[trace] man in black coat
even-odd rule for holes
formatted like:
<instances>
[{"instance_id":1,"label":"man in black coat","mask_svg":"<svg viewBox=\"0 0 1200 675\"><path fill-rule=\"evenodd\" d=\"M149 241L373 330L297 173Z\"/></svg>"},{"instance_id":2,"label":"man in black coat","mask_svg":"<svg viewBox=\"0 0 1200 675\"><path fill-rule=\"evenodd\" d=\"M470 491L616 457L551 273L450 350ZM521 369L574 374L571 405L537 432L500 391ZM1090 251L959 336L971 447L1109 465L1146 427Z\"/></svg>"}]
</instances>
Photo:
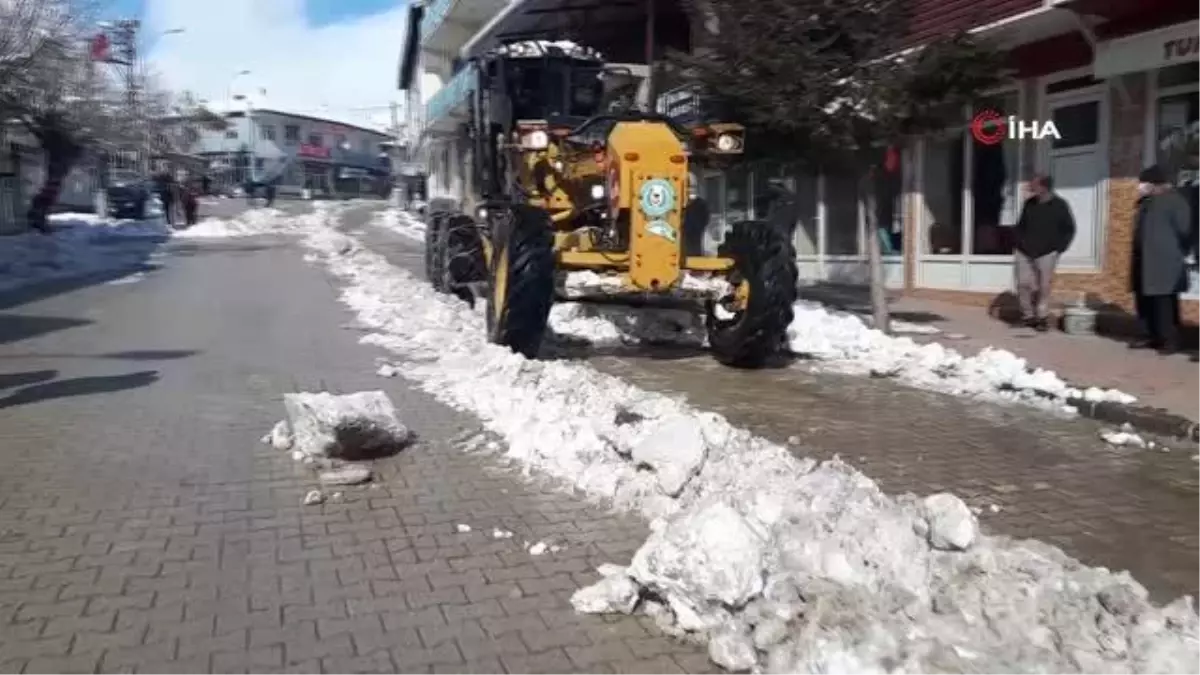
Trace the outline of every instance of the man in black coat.
<instances>
[{"instance_id":1,"label":"man in black coat","mask_svg":"<svg viewBox=\"0 0 1200 675\"><path fill-rule=\"evenodd\" d=\"M1135 348L1154 348L1166 354L1179 349L1179 294L1187 288L1187 258L1192 232L1192 213L1187 201L1172 185L1161 167L1151 166L1139 174L1139 200L1135 223L1131 262L1131 286L1138 315L1143 323L1148 339L1133 344Z\"/></svg>"},{"instance_id":2,"label":"man in black coat","mask_svg":"<svg viewBox=\"0 0 1200 675\"><path fill-rule=\"evenodd\" d=\"M1032 327L1044 333L1048 328L1048 316L1053 278L1059 257L1070 247L1075 235L1075 222L1069 204L1053 191L1053 181L1049 175L1034 176L1030 186L1033 194L1025 203L1015 230L1015 266L1017 291L1024 325Z\"/></svg>"}]
</instances>

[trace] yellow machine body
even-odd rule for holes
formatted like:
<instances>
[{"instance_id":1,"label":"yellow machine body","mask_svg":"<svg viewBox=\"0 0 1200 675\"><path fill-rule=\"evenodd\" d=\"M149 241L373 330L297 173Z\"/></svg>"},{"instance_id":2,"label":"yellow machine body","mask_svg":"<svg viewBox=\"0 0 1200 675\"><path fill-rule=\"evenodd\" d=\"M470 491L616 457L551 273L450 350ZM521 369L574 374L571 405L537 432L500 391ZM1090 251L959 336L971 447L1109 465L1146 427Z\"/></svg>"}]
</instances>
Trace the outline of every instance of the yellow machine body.
<instances>
[{"instance_id":1,"label":"yellow machine body","mask_svg":"<svg viewBox=\"0 0 1200 675\"><path fill-rule=\"evenodd\" d=\"M602 148L581 147L562 142L556 135L546 148L520 152L519 179L527 194L526 203L547 211L553 224L557 266L564 270L583 270L620 274L626 291L650 293L669 291L679 285L685 270L706 273L725 273L733 268L733 260L715 256L686 256L682 245L684 208L688 199L690 152L670 126L658 121L632 121L615 123ZM594 201L589 190L598 183L605 186L608 219L628 229L626 250L600 249L597 230L583 225L583 207ZM709 146L709 155L741 154L739 124L712 125L705 135L736 133L740 140L736 151L725 153ZM488 261L492 254L490 245L484 246ZM519 131L514 136L514 145L518 144Z\"/></svg>"}]
</instances>

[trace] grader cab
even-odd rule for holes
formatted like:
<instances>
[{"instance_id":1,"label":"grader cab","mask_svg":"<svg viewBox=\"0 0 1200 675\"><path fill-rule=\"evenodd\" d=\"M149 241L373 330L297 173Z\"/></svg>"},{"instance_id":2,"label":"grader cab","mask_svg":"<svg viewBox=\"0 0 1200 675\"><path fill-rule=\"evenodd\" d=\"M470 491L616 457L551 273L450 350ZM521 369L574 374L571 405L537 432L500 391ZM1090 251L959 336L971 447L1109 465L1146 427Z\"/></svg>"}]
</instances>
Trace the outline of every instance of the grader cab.
<instances>
[{"instance_id":1,"label":"grader cab","mask_svg":"<svg viewBox=\"0 0 1200 675\"><path fill-rule=\"evenodd\" d=\"M586 50L535 43L523 49L511 45L472 62L479 79L464 133L472 149L472 194L462 210L431 213L426 240L426 274L437 289L469 298L485 296L488 339L532 358L538 353L553 302L563 299L555 284L564 273L590 271L605 278L620 291L608 297L631 302L680 294L687 276L700 278L705 292L684 298L698 312L705 312L709 346L719 362L738 367L761 367L783 342L796 294L796 271L790 243L783 233L757 221L735 223L715 256L702 252L707 209L690 200L689 176L694 166L740 155L745 140L742 126L735 124L713 124L684 128L663 116L634 109L627 91L605 85L626 75Z\"/></svg>"}]
</instances>

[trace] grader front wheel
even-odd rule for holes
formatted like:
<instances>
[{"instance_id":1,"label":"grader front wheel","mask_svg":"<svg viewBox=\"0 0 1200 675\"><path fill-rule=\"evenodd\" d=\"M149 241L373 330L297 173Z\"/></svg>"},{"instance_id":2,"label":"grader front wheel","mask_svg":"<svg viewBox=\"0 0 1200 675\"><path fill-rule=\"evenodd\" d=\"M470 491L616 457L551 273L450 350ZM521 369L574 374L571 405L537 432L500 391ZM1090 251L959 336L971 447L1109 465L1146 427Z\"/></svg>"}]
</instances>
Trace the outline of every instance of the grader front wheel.
<instances>
[{"instance_id":1,"label":"grader front wheel","mask_svg":"<svg viewBox=\"0 0 1200 675\"><path fill-rule=\"evenodd\" d=\"M489 273L490 286L486 314L489 341L506 347L529 358L535 358L544 336L555 288L555 268L551 220L544 211L530 206L516 205L511 208L511 217L495 227Z\"/></svg>"},{"instance_id":2,"label":"grader front wheel","mask_svg":"<svg viewBox=\"0 0 1200 675\"><path fill-rule=\"evenodd\" d=\"M718 361L729 366L745 368L760 368L778 351L786 336L787 329L793 318L793 306L797 297L797 272L790 242L776 229L763 222L744 222L735 224L718 255L734 259L734 267L731 280L734 285L733 297L727 299L729 310L723 313L723 307L715 303L709 308L707 326L710 346Z\"/></svg>"}]
</instances>

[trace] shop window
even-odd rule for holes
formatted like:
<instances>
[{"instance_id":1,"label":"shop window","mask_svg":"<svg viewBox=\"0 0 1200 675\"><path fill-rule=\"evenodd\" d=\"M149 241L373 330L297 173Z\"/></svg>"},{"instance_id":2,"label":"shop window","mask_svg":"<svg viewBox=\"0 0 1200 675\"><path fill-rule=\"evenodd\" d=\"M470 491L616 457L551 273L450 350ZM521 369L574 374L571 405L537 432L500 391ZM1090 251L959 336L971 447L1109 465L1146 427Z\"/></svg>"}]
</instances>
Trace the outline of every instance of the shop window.
<instances>
[{"instance_id":1,"label":"shop window","mask_svg":"<svg viewBox=\"0 0 1200 675\"><path fill-rule=\"evenodd\" d=\"M1018 192L1021 140L1008 140L992 145L983 144L971 138L971 158L972 253L979 255L1004 255L1012 253L1015 244L1014 227L1019 217L1020 206ZM1002 116L1019 115L1019 98L1016 91L986 102L987 107L998 111ZM1080 140L1086 139L1088 133L1085 129ZM1097 129L1093 119L1091 127L1093 132ZM1064 134L1064 141L1070 138Z\"/></svg>"},{"instance_id":2,"label":"shop window","mask_svg":"<svg viewBox=\"0 0 1200 675\"><path fill-rule=\"evenodd\" d=\"M1192 80L1192 91L1164 95L1159 98L1156 113L1156 137L1155 160L1186 199L1191 209L1190 263L1188 295L1194 295L1199 292L1197 271L1198 243L1200 236L1197 211L1200 185L1200 104L1197 100L1196 81ZM1160 82L1164 79L1163 74L1171 68L1160 70Z\"/></svg>"},{"instance_id":3,"label":"shop window","mask_svg":"<svg viewBox=\"0 0 1200 675\"><path fill-rule=\"evenodd\" d=\"M962 223L964 180L963 159L964 133L960 131L947 135L928 138L925 144L922 181L924 237L923 253L937 255L962 253Z\"/></svg>"},{"instance_id":4,"label":"shop window","mask_svg":"<svg viewBox=\"0 0 1200 675\"><path fill-rule=\"evenodd\" d=\"M825 172L825 185L824 192L826 231L826 255L856 255L860 253L860 224L858 202L858 187L859 175L857 171L850 169L840 169Z\"/></svg>"},{"instance_id":5,"label":"shop window","mask_svg":"<svg viewBox=\"0 0 1200 675\"><path fill-rule=\"evenodd\" d=\"M1060 149L1096 145L1099 141L1100 104L1096 100L1081 103L1056 107L1053 112L1053 121L1059 132L1060 138L1052 140L1052 148Z\"/></svg>"},{"instance_id":6,"label":"shop window","mask_svg":"<svg viewBox=\"0 0 1200 675\"><path fill-rule=\"evenodd\" d=\"M875 224L881 245L882 255L902 255L903 219L902 196L902 172L899 165L889 172L884 166L882 152L874 165L880 168L874 174L874 191L876 202L876 215Z\"/></svg>"},{"instance_id":7,"label":"shop window","mask_svg":"<svg viewBox=\"0 0 1200 675\"><path fill-rule=\"evenodd\" d=\"M750 170L743 166L727 170L725 178L726 187L725 198L725 221L728 226L751 218Z\"/></svg>"},{"instance_id":8,"label":"shop window","mask_svg":"<svg viewBox=\"0 0 1200 675\"><path fill-rule=\"evenodd\" d=\"M1175 65L1159 69L1157 76L1157 82L1159 89L1165 89L1184 86L1195 87L1200 78L1200 63L1193 62Z\"/></svg>"}]
</instances>

